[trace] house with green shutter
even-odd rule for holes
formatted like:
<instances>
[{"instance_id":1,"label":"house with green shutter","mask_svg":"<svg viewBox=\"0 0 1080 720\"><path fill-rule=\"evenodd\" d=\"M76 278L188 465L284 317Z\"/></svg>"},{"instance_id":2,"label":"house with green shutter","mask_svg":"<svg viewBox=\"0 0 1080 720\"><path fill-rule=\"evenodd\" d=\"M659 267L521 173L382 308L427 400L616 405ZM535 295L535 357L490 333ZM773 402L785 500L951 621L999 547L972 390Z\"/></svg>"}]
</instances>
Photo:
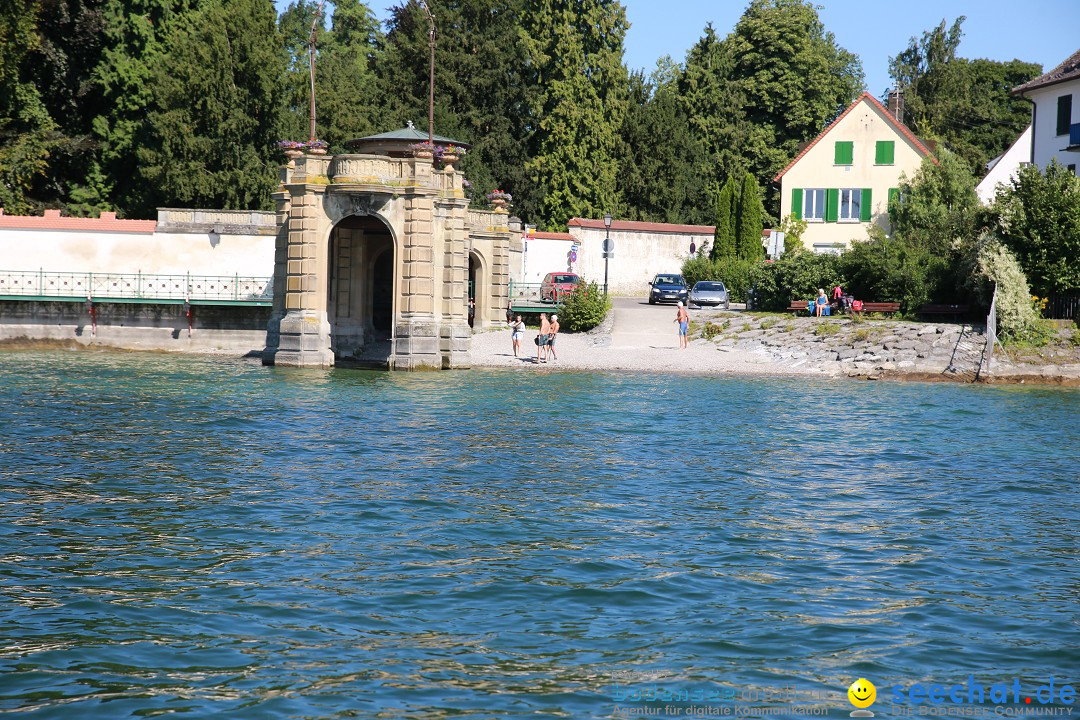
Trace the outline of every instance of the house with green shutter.
<instances>
[{"instance_id":1,"label":"house with green shutter","mask_svg":"<svg viewBox=\"0 0 1080 720\"><path fill-rule=\"evenodd\" d=\"M868 226L873 223L889 230L888 207L896 196L901 174L912 179L925 157L933 157L929 149L898 119L903 113L898 97L890 97L890 109L865 91L790 162L773 180L781 186L781 218L792 214L808 223L801 239L812 252L839 252L853 241L866 239Z\"/></svg>"}]
</instances>

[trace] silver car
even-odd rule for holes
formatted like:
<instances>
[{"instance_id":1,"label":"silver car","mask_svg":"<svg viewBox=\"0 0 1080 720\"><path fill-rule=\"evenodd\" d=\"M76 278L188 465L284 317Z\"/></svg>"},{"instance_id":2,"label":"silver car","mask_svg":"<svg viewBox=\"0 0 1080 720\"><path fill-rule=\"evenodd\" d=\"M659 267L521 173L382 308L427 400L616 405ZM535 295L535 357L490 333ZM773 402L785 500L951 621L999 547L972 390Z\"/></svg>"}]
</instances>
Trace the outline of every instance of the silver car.
<instances>
[{"instance_id":1,"label":"silver car","mask_svg":"<svg viewBox=\"0 0 1080 720\"><path fill-rule=\"evenodd\" d=\"M699 281L694 285L689 294L689 303L700 306L721 306L725 309L729 309L729 295L724 283L717 281Z\"/></svg>"}]
</instances>

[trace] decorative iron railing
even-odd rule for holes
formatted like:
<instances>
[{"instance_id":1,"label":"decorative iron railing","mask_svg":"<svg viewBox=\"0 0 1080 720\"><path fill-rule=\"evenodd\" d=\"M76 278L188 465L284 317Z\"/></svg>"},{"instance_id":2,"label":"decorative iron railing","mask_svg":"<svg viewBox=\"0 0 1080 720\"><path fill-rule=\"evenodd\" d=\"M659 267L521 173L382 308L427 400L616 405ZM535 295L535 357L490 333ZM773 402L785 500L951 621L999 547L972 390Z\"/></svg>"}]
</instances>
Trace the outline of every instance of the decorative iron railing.
<instances>
[{"instance_id":1,"label":"decorative iron railing","mask_svg":"<svg viewBox=\"0 0 1080 720\"><path fill-rule=\"evenodd\" d=\"M88 299L108 301L180 302L270 304L272 300L272 278L243 276L209 276L189 274L167 275L136 273L92 273L0 270L0 297L54 300Z\"/></svg>"}]
</instances>

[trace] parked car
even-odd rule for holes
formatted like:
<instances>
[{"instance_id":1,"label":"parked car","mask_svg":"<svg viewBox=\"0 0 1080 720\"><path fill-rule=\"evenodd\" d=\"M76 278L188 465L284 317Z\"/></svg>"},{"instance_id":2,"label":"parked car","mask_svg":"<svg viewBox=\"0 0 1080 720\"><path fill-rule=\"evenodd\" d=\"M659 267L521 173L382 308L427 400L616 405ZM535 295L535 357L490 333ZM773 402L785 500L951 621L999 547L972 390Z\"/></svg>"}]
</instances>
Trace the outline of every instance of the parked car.
<instances>
[{"instance_id":1,"label":"parked car","mask_svg":"<svg viewBox=\"0 0 1080 720\"><path fill-rule=\"evenodd\" d=\"M651 289L649 296L649 304L655 304L659 302L670 302L687 301L688 289L683 277L677 274L657 274L650 283Z\"/></svg>"},{"instance_id":2,"label":"parked car","mask_svg":"<svg viewBox=\"0 0 1080 720\"><path fill-rule=\"evenodd\" d=\"M698 281L690 291L689 296L690 303L700 306L721 306L725 309L729 309L729 294L723 282L717 281Z\"/></svg>"},{"instance_id":3,"label":"parked car","mask_svg":"<svg viewBox=\"0 0 1080 720\"><path fill-rule=\"evenodd\" d=\"M541 301L558 302L574 290L581 281L581 277L574 273L566 272L556 272L545 275L540 288L540 297Z\"/></svg>"}]
</instances>

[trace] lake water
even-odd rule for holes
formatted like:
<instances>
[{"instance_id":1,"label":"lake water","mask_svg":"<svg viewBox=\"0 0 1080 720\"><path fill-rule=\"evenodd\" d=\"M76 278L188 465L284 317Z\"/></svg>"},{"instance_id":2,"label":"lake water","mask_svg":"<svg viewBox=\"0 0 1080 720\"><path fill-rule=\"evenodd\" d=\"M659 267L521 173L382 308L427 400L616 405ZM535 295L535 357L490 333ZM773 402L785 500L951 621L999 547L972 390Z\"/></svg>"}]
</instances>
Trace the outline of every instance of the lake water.
<instances>
[{"instance_id":1,"label":"lake water","mask_svg":"<svg viewBox=\"0 0 1080 720\"><path fill-rule=\"evenodd\" d=\"M700 703L643 703L659 693L719 692L791 718L808 696L832 717L848 717L847 685L863 676L878 686L877 717L899 714L887 700L894 684L1020 681L1028 694L1041 684L1080 681L1080 502L1080 392L1074 389L565 373L537 369L410 374L274 369L239 361L135 354L0 352L0 711L31 718L213 717L226 718L593 718L673 709L688 717Z\"/></svg>"}]
</instances>

